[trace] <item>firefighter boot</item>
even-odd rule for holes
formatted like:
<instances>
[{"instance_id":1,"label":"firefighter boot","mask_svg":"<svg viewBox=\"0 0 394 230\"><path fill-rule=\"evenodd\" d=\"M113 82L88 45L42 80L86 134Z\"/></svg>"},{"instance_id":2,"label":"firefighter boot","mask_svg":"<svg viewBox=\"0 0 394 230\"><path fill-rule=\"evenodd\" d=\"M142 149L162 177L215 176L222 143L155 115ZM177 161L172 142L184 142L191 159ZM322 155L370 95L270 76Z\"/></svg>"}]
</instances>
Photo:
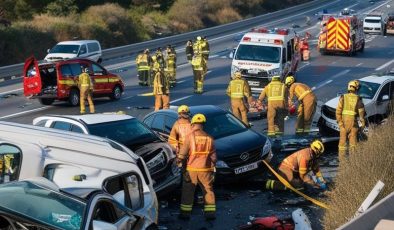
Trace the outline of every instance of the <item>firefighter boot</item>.
<instances>
[{"instance_id":1,"label":"firefighter boot","mask_svg":"<svg viewBox=\"0 0 394 230\"><path fill-rule=\"evenodd\" d=\"M265 188L266 190L281 191L288 189L279 181L268 179L270 180L267 180L265 184Z\"/></svg>"}]
</instances>

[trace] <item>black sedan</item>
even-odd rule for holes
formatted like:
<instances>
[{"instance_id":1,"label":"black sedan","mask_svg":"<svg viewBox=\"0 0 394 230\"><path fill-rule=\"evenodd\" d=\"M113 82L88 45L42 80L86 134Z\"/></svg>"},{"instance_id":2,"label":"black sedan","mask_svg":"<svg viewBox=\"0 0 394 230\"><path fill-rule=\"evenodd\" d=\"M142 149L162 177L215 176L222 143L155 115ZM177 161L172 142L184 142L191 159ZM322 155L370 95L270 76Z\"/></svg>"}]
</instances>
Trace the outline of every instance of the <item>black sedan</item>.
<instances>
[{"instance_id":1,"label":"black sedan","mask_svg":"<svg viewBox=\"0 0 394 230\"><path fill-rule=\"evenodd\" d=\"M216 106L207 105L201 106L190 106L191 115L201 113L205 115L207 119L203 129L215 139L215 145L217 153L218 161L216 166L217 170L217 177L219 181L226 181L226 179L232 180L242 178L260 172L263 167L262 160L270 161L272 157L271 144L270 140L265 136L247 127L239 120L229 112ZM169 109L150 113L144 118L143 122L148 126L162 135L167 138L173 125L177 119L178 115L176 110Z\"/></svg>"}]
</instances>

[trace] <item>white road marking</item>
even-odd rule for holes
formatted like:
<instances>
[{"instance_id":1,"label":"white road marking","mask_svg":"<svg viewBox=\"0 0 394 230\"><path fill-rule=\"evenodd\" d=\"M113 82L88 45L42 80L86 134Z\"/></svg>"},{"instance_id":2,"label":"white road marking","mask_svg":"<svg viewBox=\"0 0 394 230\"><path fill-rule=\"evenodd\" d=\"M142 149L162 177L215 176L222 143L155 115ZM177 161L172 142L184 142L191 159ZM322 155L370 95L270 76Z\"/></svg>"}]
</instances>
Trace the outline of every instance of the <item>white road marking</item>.
<instances>
[{"instance_id":1,"label":"white road marking","mask_svg":"<svg viewBox=\"0 0 394 230\"><path fill-rule=\"evenodd\" d=\"M360 66L364 63L360 63L356 65L356 67Z\"/></svg>"},{"instance_id":2,"label":"white road marking","mask_svg":"<svg viewBox=\"0 0 394 230\"><path fill-rule=\"evenodd\" d=\"M379 71L387 67L393 63L394 63L394 60L392 60L380 66L375 69L377 71Z\"/></svg>"},{"instance_id":3,"label":"white road marking","mask_svg":"<svg viewBox=\"0 0 394 230\"><path fill-rule=\"evenodd\" d=\"M338 62L335 61L330 64L336 64Z\"/></svg>"},{"instance_id":4,"label":"white road marking","mask_svg":"<svg viewBox=\"0 0 394 230\"><path fill-rule=\"evenodd\" d=\"M318 89L332 82L334 79L346 74L351 71L349 70L351 69L346 69L331 77L331 79L326 81L323 83L318 85L311 88L313 91Z\"/></svg>"},{"instance_id":5,"label":"white road marking","mask_svg":"<svg viewBox=\"0 0 394 230\"><path fill-rule=\"evenodd\" d=\"M52 106L44 106L46 107L35 108L37 109L27 110L25 111L12 114L0 117L0 119L3 119L13 117L20 115L34 112L39 111L41 111L49 108Z\"/></svg>"},{"instance_id":6,"label":"white road marking","mask_svg":"<svg viewBox=\"0 0 394 230\"><path fill-rule=\"evenodd\" d=\"M170 103L174 103L191 97L194 95L190 95L176 99L172 101L170 101Z\"/></svg>"},{"instance_id":7,"label":"white road marking","mask_svg":"<svg viewBox=\"0 0 394 230\"><path fill-rule=\"evenodd\" d=\"M390 0L387 1L381 4L376 7L365 13L363 14L368 14L377 9L384 5L385 5L390 2L392 1Z\"/></svg>"},{"instance_id":8,"label":"white road marking","mask_svg":"<svg viewBox=\"0 0 394 230\"><path fill-rule=\"evenodd\" d=\"M135 97L135 95L131 95L133 96L124 97L121 99L125 100Z\"/></svg>"},{"instance_id":9,"label":"white road marking","mask_svg":"<svg viewBox=\"0 0 394 230\"><path fill-rule=\"evenodd\" d=\"M309 62L304 65L300 67L299 67L297 71L298 71L311 64Z\"/></svg>"},{"instance_id":10,"label":"white road marking","mask_svg":"<svg viewBox=\"0 0 394 230\"><path fill-rule=\"evenodd\" d=\"M332 82L334 80L329 80L317 86L315 86L311 88L313 91L322 87Z\"/></svg>"},{"instance_id":11,"label":"white road marking","mask_svg":"<svg viewBox=\"0 0 394 230\"><path fill-rule=\"evenodd\" d=\"M180 80L182 81L177 81L177 85L178 84L185 82L187 80Z\"/></svg>"},{"instance_id":12,"label":"white road marking","mask_svg":"<svg viewBox=\"0 0 394 230\"><path fill-rule=\"evenodd\" d=\"M8 94L13 92L22 91L23 89L24 88L20 88L16 89L4 92L1 92L0 95Z\"/></svg>"},{"instance_id":13,"label":"white road marking","mask_svg":"<svg viewBox=\"0 0 394 230\"><path fill-rule=\"evenodd\" d=\"M214 55L210 56L210 58L215 58L220 56L218 55Z\"/></svg>"}]
</instances>

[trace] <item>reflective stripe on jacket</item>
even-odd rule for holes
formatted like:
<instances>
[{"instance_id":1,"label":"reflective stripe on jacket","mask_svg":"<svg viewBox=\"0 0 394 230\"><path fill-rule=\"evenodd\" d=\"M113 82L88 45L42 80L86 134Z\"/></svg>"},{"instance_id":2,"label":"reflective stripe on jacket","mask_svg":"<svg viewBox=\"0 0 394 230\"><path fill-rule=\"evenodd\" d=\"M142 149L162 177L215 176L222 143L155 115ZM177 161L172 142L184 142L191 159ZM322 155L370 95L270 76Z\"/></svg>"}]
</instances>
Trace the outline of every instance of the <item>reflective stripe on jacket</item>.
<instances>
[{"instance_id":1,"label":"reflective stripe on jacket","mask_svg":"<svg viewBox=\"0 0 394 230\"><path fill-rule=\"evenodd\" d=\"M91 79L89 75L90 74L85 73L81 73L78 78L78 83L79 87L91 87L92 85Z\"/></svg>"},{"instance_id":2,"label":"reflective stripe on jacket","mask_svg":"<svg viewBox=\"0 0 394 230\"><path fill-rule=\"evenodd\" d=\"M289 91L289 99L290 101L293 99L294 95L296 96L298 101L302 101L305 96L306 96L310 93L312 93L312 90L307 85L300 83L294 83L290 86Z\"/></svg>"},{"instance_id":3,"label":"reflective stripe on jacket","mask_svg":"<svg viewBox=\"0 0 394 230\"><path fill-rule=\"evenodd\" d=\"M137 63L137 67L138 71L150 70L150 65L149 61L150 63L149 56L147 54L143 54L138 56L136 61Z\"/></svg>"},{"instance_id":4,"label":"reflective stripe on jacket","mask_svg":"<svg viewBox=\"0 0 394 230\"><path fill-rule=\"evenodd\" d=\"M192 62L193 70L203 70L203 65L202 67L203 62L202 64L203 59L201 55L194 55L192 59Z\"/></svg>"},{"instance_id":5,"label":"reflective stripe on jacket","mask_svg":"<svg viewBox=\"0 0 394 230\"><path fill-rule=\"evenodd\" d=\"M191 124L189 120L187 119L178 119L174 124L170 133L169 140L168 138L168 143L176 149L178 147L180 148L183 144L187 135L191 132Z\"/></svg>"},{"instance_id":6,"label":"reflective stripe on jacket","mask_svg":"<svg viewBox=\"0 0 394 230\"><path fill-rule=\"evenodd\" d=\"M347 93L349 94L344 94L344 103L342 113L342 115L346 115L355 116L357 115L357 105L359 98L359 96L355 94L353 94Z\"/></svg>"},{"instance_id":7,"label":"reflective stripe on jacket","mask_svg":"<svg viewBox=\"0 0 394 230\"><path fill-rule=\"evenodd\" d=\"M294 172L298 172L301 179L309 181L311 179L310 178L306 176L309 171L313 170L315 174L319 172L320 172L319 167L317 163L317 161L315 161L313 157L313 153L311 148L305 148L294 153L284 159L281 164L280 167L286 167L290 169Z\"/></svg>"}]
</instances>

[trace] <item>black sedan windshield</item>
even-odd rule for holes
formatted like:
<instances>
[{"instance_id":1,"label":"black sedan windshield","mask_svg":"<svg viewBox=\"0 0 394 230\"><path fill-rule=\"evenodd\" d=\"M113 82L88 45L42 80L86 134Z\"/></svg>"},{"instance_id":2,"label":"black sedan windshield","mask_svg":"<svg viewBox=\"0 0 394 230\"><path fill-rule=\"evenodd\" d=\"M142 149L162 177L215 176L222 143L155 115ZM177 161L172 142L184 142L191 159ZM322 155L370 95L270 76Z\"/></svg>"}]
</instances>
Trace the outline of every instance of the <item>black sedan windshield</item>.
<instances>
[{"instance_id":1,"label":"black sedan windshield","mask_svg":"<svg viewBox=\"0 0 394 230\"><path fill-rule=\"evenodd\" d=\"M372 99L374 96L380 85L376 83L375 83L360 81L360 88L358 92L358 95L362 98L368 99Z\"/></svg>"},{"instance_id":2,"label":"black sedan windshield","mask_svg":"<svg viewBox=\"0 0 394 230\"><path fill-rule=\"evenodd\" d=\"M108 138L116 141L120 143L125 145L130 148L136 147L142 144L148 143L160 140L153 132L140 122L136 118L130 119L110 122L88 125L88 127L90 134Z\"/></svg>"},{"instance_id":3,"label":"black sedan windshield","mask_svg":"<svg viewBox=\"0 0 394 230\"><path fill-rule=\"evenodd\" d=\"M232 115L228 113L225 113L221 114L217 114L207 117L207 121L205 125L204 126L204 131L205 131L215 139L231 135L238 133L243 132L248 129L242 124L244 123L241 122Z\"/></svg>"},{"instance_id":4,"label":"black sedan windshield","mask_svg":"<svg viewBox=\"0 0 394 230\"><path fill-rule=\"evenodd\" d=\"M236 60L242 60L257 61L262 62L279 63L280 57L281 51L280 53L281 48L279 47L266 46L248 45L243 45L243 44L238 47L235 57Z\"/></svg>"}]
</instances>

